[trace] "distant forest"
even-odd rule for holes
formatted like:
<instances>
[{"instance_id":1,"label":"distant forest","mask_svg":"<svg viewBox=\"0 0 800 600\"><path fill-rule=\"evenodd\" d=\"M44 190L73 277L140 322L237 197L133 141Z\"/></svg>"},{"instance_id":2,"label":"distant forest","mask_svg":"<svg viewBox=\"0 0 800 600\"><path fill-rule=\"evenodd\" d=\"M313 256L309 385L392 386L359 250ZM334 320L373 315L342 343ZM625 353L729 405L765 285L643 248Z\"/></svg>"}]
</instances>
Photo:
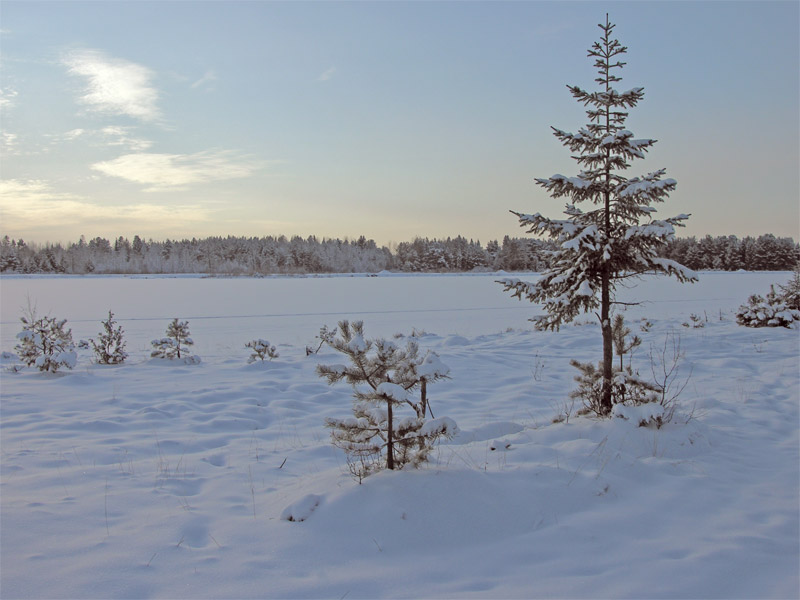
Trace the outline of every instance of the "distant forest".
<instances>
[{"instance_id":1,"label":"distant forest","mask_svg":"<svg viewBox=\"0 0 800 600\"><path fill-rule=\"evenodd\" d=\"M479 241L468 240L460 236L443 240L422 238L400 243L392 251L363 236L355 240L308 237L214 237L186 240L145 241L137 235L131 240L121 237L112 241L99 237L87 241L83 238L69 245L28 243L5 236L0 242L0 273L126 274L153 274L198 273L225 275L251 275L326 273L374 273L385 270L405 272L542 271L548 267L554 243L535 239L506 237L501 241L490 241L483 247ZM791 239L767 234L757 238L729 236L696 238L677 238L664 248L662 255L695 270L792 270L800 261L800 246Z\"/></svg>"}]
</instances>

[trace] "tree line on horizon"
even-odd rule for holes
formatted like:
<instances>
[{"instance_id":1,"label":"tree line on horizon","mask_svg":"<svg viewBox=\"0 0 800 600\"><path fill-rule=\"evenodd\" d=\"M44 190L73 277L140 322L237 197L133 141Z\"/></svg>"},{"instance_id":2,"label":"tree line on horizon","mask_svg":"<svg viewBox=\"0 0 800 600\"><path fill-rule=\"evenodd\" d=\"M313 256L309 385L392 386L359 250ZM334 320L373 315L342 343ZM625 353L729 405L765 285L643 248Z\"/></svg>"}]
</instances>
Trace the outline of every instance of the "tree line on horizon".
<instances>
[{"instance_id":1,"label":"tree line on horizon","mask_svg":"<svg viewBox=\"0 0 800 600\"><path fill-rule=\"evenodd\" d=\"M553 254L557 247L553 241L505 236L502 241L493 240L485 244L460 236L444 239L416 238L410 242L401 242L392 250L362 236L353 240L295 236L239 237L230 236L157 241L134 236L132 241L122 236L112 241L99 237L68 244L40 244L11 239L6 235L0 241L0 273L125 274L155 274L200 273L227 275L257 275L323 273L374 273L385 270L405 272L541 271L550 267ZM800 261L800 246L791 238L766 234L758 237L716 236L675 238L663 248L661 255L694 270L725 270L773 271L792 270Z\"/></svg>"}]
</instances>

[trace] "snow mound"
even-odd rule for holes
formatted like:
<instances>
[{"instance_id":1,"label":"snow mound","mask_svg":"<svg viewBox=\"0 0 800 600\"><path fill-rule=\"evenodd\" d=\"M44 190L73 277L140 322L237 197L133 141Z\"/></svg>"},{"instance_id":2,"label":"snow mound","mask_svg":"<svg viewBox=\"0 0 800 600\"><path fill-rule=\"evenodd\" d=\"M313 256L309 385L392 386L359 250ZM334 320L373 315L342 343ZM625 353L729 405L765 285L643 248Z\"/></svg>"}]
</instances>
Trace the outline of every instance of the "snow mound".
<instances>
[{"instance_id":1,"label":"snow mound","mask_svg":"<svg viewBox=\"0 0 800 600\"><path fill-rule=\"evenodd\" d=\"M492 452L497 450L504 451L509 450L512 444L509 440L500 439L499 440L495 440L490 444L489 448Z\"/></svg>"},{"instance_id":2,"label":"snow mound","mask_svg":"<svg viewBox=\"0 0 800 600\"><path fill-rule=\"evenodd\" d=\"M322 502L323 496L313 494L309 494L284 509L280 516L281 520L293 522L301 522L307 520Z\"/></svg>"},{"instance_id":3,"label":"snow mound","mask_svg":"<svg viewBox=\"0 0 800 600\"><path fill-rule=\"evenodd\" d=\"M612 410L612 416L637 423L640 426L646 426L653 423L660 423L664 416L664 407L658 403L653 402L634 406L622 404L615 404Z\"/></svg>"},{"instance_id":4,"label":"snow mound","mask_svg":"<svg viewBox=\"0 0 800 600\"><path fill-rule=\"evenodd\" d=\"M489 423L471 430L462 430L453 442L460 444L468 444L474 442L480 442L515 434L522 432L524 428L521 424L509 421L503 421L501 422Z\"/></svg>"},{"instance_id":5,"label":"snow mound","mask_svg":"<svg viewBox=\"0 0 800 600\"><path fill-rule=\"evenodd\" d=\"M443 341L442 345L450 347L465 346L469 345L470 341L466 338L462 336L458 335L453 335L448 337Z\"/></svg>"}]
</instances>

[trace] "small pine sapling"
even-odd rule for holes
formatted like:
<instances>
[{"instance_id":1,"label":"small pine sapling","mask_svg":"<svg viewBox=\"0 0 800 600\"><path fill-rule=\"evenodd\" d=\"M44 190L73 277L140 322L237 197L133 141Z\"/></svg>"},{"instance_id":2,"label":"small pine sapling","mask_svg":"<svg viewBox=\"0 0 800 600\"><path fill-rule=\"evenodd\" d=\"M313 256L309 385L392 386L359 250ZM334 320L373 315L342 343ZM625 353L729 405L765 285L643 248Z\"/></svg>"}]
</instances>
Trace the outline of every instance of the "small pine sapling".
<instances>
[{"instance_id":1,"label":"small pine sapling","mask_svg":"<svg viewBox=\"0 0 800 600\"><path fill-rule=\"evenodd\" d=\"M626 326L622 314L616 314L612 326L612 337L615 354L619 357L619 367L612 367L613 376L612 383L612 407L619 404L638 405L655 402L657 398L658 387L640 378L638 372L633 371L632 363L633 351L642 344L642 339L635 335L631 337L632 330ZM602 401L603 387L603 372L602 363L597 367L590 363L584 363L574 360L570 363L581 372L574 378L580 386L569 395L573 399L581 399L588 410L599 415L604 414ZM624 356L630 354L628 365L625 365Z\"/></svg>"},{"instance_id":2,"label":"small pine sapling","mask_svg":"<svg viewBox=\"0 0 800 600\"><path fill-rule=\"evenodd\" d=\"M337 328L335 327L331 330L324 324L320 329L319 334L315 338L319 340L316 350L313 346L307 345L306 348L306 355L317 354L325 344L331 345L337 333Z\"/></svg>"},{"instance_id":3,"label":"small pine sapling","mask_svg":"<svg viewBox=\"0 0 800 600\"><path fill-rule=\"evenodd\" d=\"M255 339L245 344L245 347L253 350L247 362L251 364L259 360L263 361L268 358L270 360L280 357L277 351L275 346L271 345L269 341L262 339Z\"/></svg>"},{"instance_id":4,"label":"small pine sapling","mask_svg":"<svg viewBox=\"0 0 800 600\"><path fill-rule=\"evenodd\" d=\"M154 349L151 353L151 357L155 358L172 359L182 359L182 352L185 356L187 347L193 345L187 321L180 322L176 317L168 326L166 330L167 337L153 340L151 343Z\"/></svg>"},{"instance_id":5,"label":"small pine sapling","mask_svg":"<svg viewBox=\"0 0 800 600\"><path fill-rule=\"evenodd\" d=\"M682 323L683 327L697 329L705 327L705 323L704 318L692 312L689 316L689 320Z\"/></svg>"},{"instance_id":6,"label":"small pine sapling","mask_svg":"<svg viewBox=\"0 0 800 600\"><path fill-rule=\"evenodd\" d=\"M15 348L21 361L28 366L35 366L41 371L56 373L61 367L72 369L76 365L77 355L72 337L71 329L64 329L67 320L57 320L51 317L36 318L32 311L27 317L20 317L24 328L17 336L19 343Z\"/></svg>"},{"instance_id":7,"label":"small pine sapling","mask_svg":"<svg viewBox=\"0 0 800 600\"><path fill-rule=\"evenodd\" d=\"M658 401L659 387L642 379L628 366L623 369L613 368L613 374L611 390L612 408L617 405L630 405L637 406ZM574 378L579 387L570 393L570 398L582 400L587 411L593 412L599 416L607 415L604 408L604 395L605 391L602 362L597 367L591 363L583 363L573 359L569 363L580 372Z\"/></svg>"},{"instance_id":8,"label":"small pine sapling","mask_svg":"<svg viewBox=\"0 0 800 600\"><path fill-rule=\"evenodd\" d=\"M116 323L113 318L113 313L109 311L107 319L100 322L104 329L98 335L98 340L91 338L89 341L94 351L98 363L110 365L121 364L126 359L128 355L125 351L126 344L122 337L124 332L121 326Z\"/></svg>"},{"instance_id":9,"label":"small pine sapling","mask_svg":"<svg viewBox=\"0 0 800 600\"><path fill-rule=\"evenodd\" d=\"M410 390L418 386L420 392L419 401L411 403L418 417L424 419L428 413L434 419L430 405L427 390L428 383L432 383L439 380L449 378L450 368L442 362L437 354L429 351L424 356L420 356L419 347L416 341L412 340L407 343L407 358L398 371L398 375L402 378L404 387Z\"/></svg>"},{"instance_id":10,"label":"small pine sapling","mask_svg":"<svg viewBox=\"0 0 800 600\"><path fill-rule=\"evenodd\" d=\"M390 470L402 468L406 465L418 466L426 461L436 441L442 437L452 437L458 430L455 422L447 417L426 420L424 415L429 409L426 383L446 377L449 370L432 354L421 356L416 340L409 340L404 348L382 338L366 340L363 331L363 322L339 322L339 335L331 340L330 346L348 357L350 364L317 365L317 374L332 384L344 381L351 384L354 392L353 417L344 419L327 418L326 425L331 431L332 443L346 452L351 473L359 479L385 467ZM421 398L417 403L410 393L416 386L421 388ZM404 407L413 408L414 416L400 416L399 411Z\"/></svg>"},{"instance_id":11,"label":"small pine sapling","mask_svg":"<svg viewBox=\"0 0 800 600\"><path fill-rule=\"evenodd\" d=\"M631 338L628 338L633 331L624 324L624 318L621 314L617 314L614 319L612 327L612 336L615 353L619 357L620 363L620 370L624 370L624 355L630 352L629 366L632 360L633 351L642 343L642 339L635 335Z\"/></svg>"}]
</instances>

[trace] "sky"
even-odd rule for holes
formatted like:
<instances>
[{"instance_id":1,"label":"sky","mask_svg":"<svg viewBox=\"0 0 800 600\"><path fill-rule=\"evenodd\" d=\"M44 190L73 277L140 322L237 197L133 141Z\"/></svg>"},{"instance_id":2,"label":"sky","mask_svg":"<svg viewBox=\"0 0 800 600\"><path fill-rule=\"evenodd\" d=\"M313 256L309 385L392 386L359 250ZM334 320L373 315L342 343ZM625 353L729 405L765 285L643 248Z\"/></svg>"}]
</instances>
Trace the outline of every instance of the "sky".
<instances>
[{"instance_id":1,"label":"sky","mask_svg":"<svg viewBox=\"0 0 800 600\"><path fill-rule=\"evenodd\" d=\"M796 2L188 2L46 2L2 0L0 18L0 234L41 243L76 241L80 236L165 238L288 235L349 238L364 235L386 245L416 238L465 236L482 242L525 234L509 210L561 217L564 205L535 184L533 178L577 174L580 168L552 134L550 126L574 132L587 123L584 107L570 97L566 84L594 89L596 73L586 54L608 12L618 38L629 49L619 88L644 87L645 97L626 122L636 137L659 139L646 160L634 162L625 175L631 178L663 167L679 185L656 215L693 214L679 236L776 234L800 239L800 4Z\"/></svg>"}]
</instances>

